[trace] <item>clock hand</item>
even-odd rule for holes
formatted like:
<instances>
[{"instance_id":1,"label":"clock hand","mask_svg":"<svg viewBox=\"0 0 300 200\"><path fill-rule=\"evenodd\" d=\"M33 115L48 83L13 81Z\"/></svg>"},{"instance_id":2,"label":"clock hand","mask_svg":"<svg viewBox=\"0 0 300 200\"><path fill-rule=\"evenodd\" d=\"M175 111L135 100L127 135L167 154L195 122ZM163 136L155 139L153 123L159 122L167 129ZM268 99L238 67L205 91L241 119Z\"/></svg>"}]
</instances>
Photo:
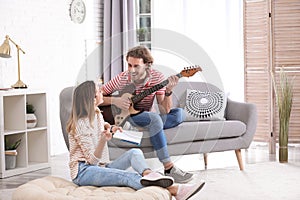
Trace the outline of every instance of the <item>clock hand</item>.
<instances>
[{"instance_id":1,"label":"clock hand","mask_svg":"<svg viewBox=\"0 0 300 200\"><path fill-rule=\"evenodd\" d=\"M84 13L85 12L81 9L80 11L77 7L76 10L76 11L80 13Z\"/></svg>"}]
</instances>

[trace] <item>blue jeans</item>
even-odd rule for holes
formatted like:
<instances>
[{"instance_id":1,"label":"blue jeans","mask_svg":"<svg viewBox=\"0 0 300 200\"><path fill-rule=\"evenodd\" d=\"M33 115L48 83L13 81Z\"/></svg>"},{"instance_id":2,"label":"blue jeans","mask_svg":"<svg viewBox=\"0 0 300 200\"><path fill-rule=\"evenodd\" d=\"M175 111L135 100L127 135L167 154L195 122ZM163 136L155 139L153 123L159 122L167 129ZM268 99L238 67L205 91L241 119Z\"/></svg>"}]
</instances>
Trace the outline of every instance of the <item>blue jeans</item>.
<instances>
[{"instance_id":1,"label":"blue jeans","mask_svg":"<svg viewBox=\"0 0 300 200\"><path fill-rule=\"evenodd\" d=\"M185 118L184 113L182 108L173 108L169 113L165 115L160 115L156 113L144 111L136 115L132 115L128 120L129 122L135 126L143 127L145 129L149 131L150 135L150 140L153 147L156 152L157 156L162 163L166 163L171 161L168 151L166 138L164 133L164 129L166 129L174 127L179 125L184 119Z\"/></svg>"},{"instance_id":2,"label":"blue jeans","mask_svg":"<svg viewBox=\"0 0 300 200\"><path fill-rule=\"evenodd\" d=\"M129 150L117 159L103 167L95 165L91 165L84 162L79 162L78 176L73 180L74 183L80 186L127 186L137 190L145 187L141 185L140 180L144 171L149 168L146 162L142 150L134 148ZM125 170L131 167L137 172L130 172Z\"/></svg>"}]
</instances>

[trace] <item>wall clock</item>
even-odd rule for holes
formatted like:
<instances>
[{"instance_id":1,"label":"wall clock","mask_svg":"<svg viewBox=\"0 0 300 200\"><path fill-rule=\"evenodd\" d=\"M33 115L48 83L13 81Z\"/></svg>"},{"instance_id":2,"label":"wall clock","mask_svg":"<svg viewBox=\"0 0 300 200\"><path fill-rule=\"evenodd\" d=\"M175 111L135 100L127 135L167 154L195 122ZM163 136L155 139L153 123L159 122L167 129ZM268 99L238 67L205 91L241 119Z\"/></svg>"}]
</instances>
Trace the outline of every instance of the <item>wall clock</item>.
<instances>
[{"instance_id":1,"label":"wall clock","mask_svg":"<svg viewBox=\"0 0 300 200\"><path fill-rule=\"evenodd\" d=\"M70 5L70 16L72 21L76 23L80 23L79 24L83 22L85 18L86 14L86 10L85 3L84 4L83 0L72 0L71 4Z\"/></svg>"}]
</instances>

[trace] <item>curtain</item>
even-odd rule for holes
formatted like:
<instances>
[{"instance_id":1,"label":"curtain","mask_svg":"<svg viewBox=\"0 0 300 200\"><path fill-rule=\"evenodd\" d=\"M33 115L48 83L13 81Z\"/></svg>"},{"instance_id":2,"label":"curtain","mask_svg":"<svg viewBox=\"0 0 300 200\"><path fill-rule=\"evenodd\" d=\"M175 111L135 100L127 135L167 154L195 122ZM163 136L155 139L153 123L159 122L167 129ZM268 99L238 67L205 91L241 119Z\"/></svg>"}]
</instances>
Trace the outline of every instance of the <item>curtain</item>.
<instances>
[{"instance_id":1,"label":"curtain","mask_svg":"<svg viewBox=\"0 0 300 200\"><path fill-rule=\"evenodd\" d=\"M104 0L103 27L103 50L102 54L103 74L103 78L104 82L109 81L113 77L123 71L126 66L124 56L128 49L136 45L136 35L135 31L136 27L135 18L135 1L131 0Z\"/></svg>"}]
</instances>

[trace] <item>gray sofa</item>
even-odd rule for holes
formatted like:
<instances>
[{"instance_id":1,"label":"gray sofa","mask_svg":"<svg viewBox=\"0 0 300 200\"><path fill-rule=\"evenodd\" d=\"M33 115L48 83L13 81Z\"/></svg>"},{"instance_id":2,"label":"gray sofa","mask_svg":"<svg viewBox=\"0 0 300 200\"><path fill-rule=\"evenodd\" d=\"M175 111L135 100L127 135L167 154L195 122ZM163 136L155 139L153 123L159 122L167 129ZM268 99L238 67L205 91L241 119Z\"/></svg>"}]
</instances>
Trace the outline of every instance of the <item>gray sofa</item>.
<instances>
[{"instance_id":1,"label":"gray sofa","mask_svg":"<svg viewBox=\"0 0 300 200\"><path fill-rule=\"evenodd\" d=\"M226 104L225 115L224 113L225 120L197 121L185 121L178 126L170 129L165 130L170 156L204 153L205 168L207 165L207 153L218 152L233 150L235 151L240 170L243 170L243 163L241 153L241 149L247 149L251 143L256 130L257 120L257 113L255 104L241 102L237 102L227 98ZM175 88L172 95L174 107L182 107L182 102L185 102L186 90L188 88L198 90L211 92L214 91L219 91L219 88L211 84L202 82L180 82ZM69 116L71 108L73 86L63 89L60 95L60 116L63 133L65 141L68 147L68 139L65 129L67 120ZM117 140L111 140L109 143L109 147L111 159L114 159L129 149L138 146ZM146 130L140 147L144 153L146 158L156 157L155 152L153 149Z\"/></svg>"}]
</instances>

